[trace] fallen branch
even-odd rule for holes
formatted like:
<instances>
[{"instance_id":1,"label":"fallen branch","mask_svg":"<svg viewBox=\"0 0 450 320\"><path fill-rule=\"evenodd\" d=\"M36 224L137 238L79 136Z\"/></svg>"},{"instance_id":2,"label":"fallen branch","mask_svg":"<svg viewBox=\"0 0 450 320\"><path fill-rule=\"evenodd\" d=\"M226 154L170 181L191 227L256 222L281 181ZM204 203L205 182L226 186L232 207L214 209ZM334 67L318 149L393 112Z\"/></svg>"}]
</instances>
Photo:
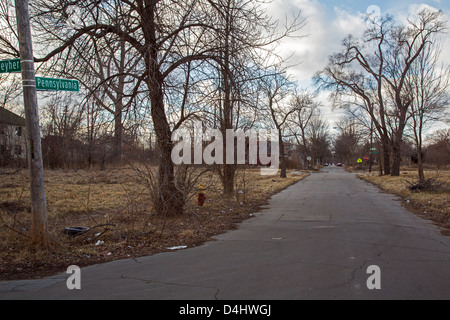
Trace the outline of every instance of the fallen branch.
<instances>
[{"instance_id":1,"label":"fallen branch","mask_svg":"<svg viewBox=\"0 0 450 320\"><path fill-rule=\"evenodd\" d=\"M440 181L438 180L439 176L439 172L437 172L434 177L427 178L422 180L418 179L414 181L411 181L405 180L408 186L407 186L409 190L414 191L437 191L443 189L443 186L446 185L447 181Z\"/></svg>"},{"instance_id":2,"label":"fallen branch","mask_svg":"<svg viewBox=\"0 0 450 320\"><path fill-rule=\"evenodd\" d=\"M21 169L17 169L17 170L12 172L8 172L0 171L0 175L13 175L18 173Z\"/></svg>"},{"instance_id":3,"label":"fallen branch","mask_svg":"<svg viewBox=\"0 0 450 320\"><path fill-rule=\"evenodd\" d=\"M6 222L3 217L1 213L0 215L0 220L2 223L4 227L25 237L30 239L32 238L31 236L26 234L15 228L6 223Z\"/></svg>"},{"instance_id":4,"label":"fallen branch","mask_svg":"<svg viewBox=\"0 0 450 320\"><path fill-rule=\"evenodd\" d=\"M108 223L103 223L105 224L100 224L92 227L90 228L91 230L95 228L109 226L114 226L115 228L116 224Z\"/></svg>"}]
</instances>

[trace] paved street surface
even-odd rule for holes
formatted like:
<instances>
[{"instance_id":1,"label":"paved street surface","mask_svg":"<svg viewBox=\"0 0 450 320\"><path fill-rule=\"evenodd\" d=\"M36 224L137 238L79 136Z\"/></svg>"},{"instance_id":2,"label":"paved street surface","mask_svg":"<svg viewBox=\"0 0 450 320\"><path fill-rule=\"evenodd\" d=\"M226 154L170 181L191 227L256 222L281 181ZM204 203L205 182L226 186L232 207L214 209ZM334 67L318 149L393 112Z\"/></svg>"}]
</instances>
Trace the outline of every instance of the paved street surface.
<instances>
[{"instance_id":1,"label":"paved street surface","mask_svg":"<svg viewBox=\"0 0 450 320\"><path fill-rule=\"evenodd\" d=\"M66 284L67 273L40 280L0 282L0 299L232 299L242 300L269 299L450 299L450 238L442 235L439 228L428 221L406 211L394 196L381 193L377 188L336 167L327 167L273 197L268 205L253 218L242 223L238 230L227 232L202 246L135 259L122 260L81 269L81 290L68 290ZM373 275L366 272L371 264L379 267L381 288L369 290L366 281Z\"/></svg>"}]
</instances>

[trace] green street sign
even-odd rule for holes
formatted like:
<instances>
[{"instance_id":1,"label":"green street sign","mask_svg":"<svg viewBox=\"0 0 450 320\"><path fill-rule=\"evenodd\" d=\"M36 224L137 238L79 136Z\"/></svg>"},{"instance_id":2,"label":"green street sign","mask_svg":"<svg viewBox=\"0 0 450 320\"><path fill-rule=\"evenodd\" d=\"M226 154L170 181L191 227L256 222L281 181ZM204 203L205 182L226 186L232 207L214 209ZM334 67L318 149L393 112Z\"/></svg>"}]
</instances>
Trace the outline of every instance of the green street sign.
<instances>
[{"instance_id":1,"label":"green street sign","mask_svg":"<svg viewBox=\"0 0 450 320\"><path fill-rule=\"evenodd\" d=\"M0 73L8 73L21 72L21 68L20 59L13 59L9 60L4 60L0 61Z\"/></svg>"},{"instance_id":2,"label":"green street sign","mask_svg":"<svg viewBox=\"0 0 450 320\"><path fill-rule=\"evenodd\" d=\"M42 91L79 91L79 82L76 80L61 79L51 78L35 77L36 81L36 89Z\"/></svg>"},{"instance_id":3,"label":"green street sign","mask_svg":"<svg viewBox=\"0 0 450 320\"><path fill-rule=\"evenodd\" d=\"M42 91L79 91L79 83L77 80L59 79L53 78L35 77L36 81L36 89ZM21 63L19 58L15 59L5 60L0 60L0 73L14 73L21 72Z\"/></svg>"}]
</instances>

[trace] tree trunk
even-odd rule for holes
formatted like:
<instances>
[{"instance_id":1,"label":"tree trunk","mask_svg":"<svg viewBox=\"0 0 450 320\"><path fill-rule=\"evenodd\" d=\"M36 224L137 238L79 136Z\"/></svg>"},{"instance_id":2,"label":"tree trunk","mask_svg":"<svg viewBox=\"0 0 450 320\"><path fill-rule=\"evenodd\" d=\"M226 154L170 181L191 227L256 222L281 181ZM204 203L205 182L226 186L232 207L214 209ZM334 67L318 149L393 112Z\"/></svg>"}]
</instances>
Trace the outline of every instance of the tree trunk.
<instances>
[{"instance_id":1,"label":"tree trunk","mask_svg":"<svg viewBox=\"0 0 450 320\"><path fill-rule=\"evenodd\" d=\"M393 158L391 172L391 176L399 176L400 174L401 158L401 146L403 139L403 133L405 125L405 117L407 108L405 107L400 112L398 128L395 132L393 136L392 147Z\"/></svg>"},{"instance_id":2,"label":"tree trunk","mask_svg":"<svg viewBox=\"0 0 450 320\"><path fill-rule=\"evenodd\" d=\"M307 169L309 168L309 164L307 159L308 157L308 149L306 136L305 132L305 128L303 126L301 129L302 134L303 150L303 158L304 168L302 169Z\"/></svg>"},{"instance_id":3,"label":"tree trunk","mask_svg":"<svg viewBox=\"0 0 450 320\"><path fill-rule=\"evenodd\" d=\"M184 209L184 197L181 191L176 187L175 180L174 165L171 158L171 154L173 146L171 139L171 132L169 124L166 117L163 96L162 81L156 82L163 77L156 71L156 79L149 80L149 85L151 97L151 113L159 149L158 189L158 193L154 201L154 210L158 215L167 216L173 216L182 214Z\"/></svg>"},{"instance_id":4,"label":"tree trunk","mask_svg":"<svg viewBox=\"0 0 450 320\"><path fill-rule=\"evenodd\" d=\"M184 211L184 198L183 194L176 186L174 164L171 158L173 143L171 139L171 129L166 114L164 100L164 77L160 69L158 56L157 27L155 12L156 8L156 4L151 4L143 9L146 11L143 13L148 19L144 29L145 36L148 41L148 51L144 59L150 76L147 78L151 107L151 115L159 149L158 185L153 200L153 204L155 213L160 216L172 216L181 215Z\"/></svg>"},{"instance_id":5,"label":"tree trunk","mask_svg":"<svg viewBox=\"0 0 450 320\"><path fill-rule=\"evenodd\" d=\"M393 176L398 176L400 175L401 155L400 144L398 141L394 141L392 147L392 165L390 175Z\"/></svg>"},{"instance_id":6,"label":"tree trunk","mask_svg":"<svg viewBox=\"0 0 450 320\"><path fill-rule=\"evenodd\" d=\"M391 171L390 168L390 151L388 139L385 135L381 140L381 146L383 155L383 159L382 163L383 167L383 171L384 175L389 175Z\"/></svg>"},{"instance_id":7,"label":"tree trunk","mask_svg":"<svg viewBox=\"0 0 450 320\"><path fill-rule=\"evenodd\" d=\"M417 159L418 172L418 176L419 182L424 182L425 178L423 164L422 142L423 114L422 115L419 120L418 124L413 115L414 127L414 137L416 149Z\"/></svg>"},{"instance_id":8,"label":"tree trunk","mask_svg":"<svg viewBox=\"0 0 450 320\"><path fill-rule=\"evenodd\" d=\"M280 178L285 178L287 177L286 172L286 160L284 154L284 146L283 142L281 129L278 129L279 139L279 144L280 160L281 169Z\"/></svg>"},{"instance_id":9,"label":"tree trunk","mask_svg":"<svg viewBox=\"0 0 450 320\"><path fill-rule=\"evenodd\" d=\"M226 137L226 129L233 129L233 103L231 100L231 96L232 86L229 73L229 60L228 39L228 35L225 39L224 66L221 71L223 79L223 88L224 92L223 111L222 113L223 117L221 122L222 132L223 136ZM226 162L222 165L223 169L222 180L224 192L224 195L228 197L232 196L234 193L234 181L236 168L236 164L227 164ZM224 138L224 160L227 156L226 154L227 150L226 145L227 141Z\"/></svg>"},{"instance_id":10,"label":"tree trunk","mask_svg":"<svg viewBox=\"0 0 450 320\"><path fill-rule=\"evenodd\" d=\"M124 104L123 99L125 83L125 76L121 75L118 79L119 83L118 83L115 102L114 117L115 121L114 134L115 141L114 159L121 163L122 157L122 152L121 145L122 147L123 127L123 118ZM120 72L125 72L125 65L124 67L125 59L125 54L124 41L121 44L121 53L120 66Z\"/></svg>"},{"instance_id":11,"label":"tree trunk","mask_svg":"<svg viewBox=\"0 0 450 320\"><path fill-rule=\"evenodd\" d=\"M224 190L224 195L229 196L233 195L234 193L234 183L236 167L234 164L224 164L223 167L222 182Z\"/></svg>"},{"instance_id":12,"label":"tree trunk","mask_svg":"<svg viewBox=\"0 0 450 320\"><path fill-rule=\"evenodd\" d=\"M168 143L167 141L159 141L159 146L160 154L158 174L158 189L159 191L158 198L154 200L155 211L158 215L167 216L174 216L182 214L184 210L184 198L183 194L176 186L175 182L174 165L171 159L172 143Z\"/></svg>"},{"instance_id":13,"label":"tree trunk","mask_svg":"<svg viewBox=\"0 0 450 320\"><path fill-rule=\"evenodd\" d=\"M378 140L377 146L378 154L377 153L377 158L379 166L379 176L382 176L383 174L383 164L382 157L381 144Z\"/></svg>"},{"instance_id":14,"label":"tree trunk","mask_svg":"<svg viewBox=\"0 0 450 320\"><path fill-rule=\"evenodd\" d=\"M155 127L155 131L158 139L159 155L158 182L158 189L159 193L154 202L154 208L157 214L165 216L175 216L183 213L184 199L182 192L177 189L175 182L174 165L171 158L171 155L173 144L170 138L171 137L169 125L165 116L163 102L157 97L152 99L152 116Z\"/></svg>"},{"instance_id":15,"label":"tree trunk","mask_svg":"<svg viewBox=\"0 0 450 320\"><path fill-rule=\"evenodd\" d=\"M424 182L425 180L423 165L423 162L421 148L417 150L418 172L418 176L419 182Z\"/></svg>"},{"instance_id":16,"label":"tree trunk","mask_svg":"<svg viewBox=\"0 0 450 320\"><path fill-rule=\"evenodd\" d=\"M115 114L114 133L114 159L121 163L122 155L122 148L121 150L122 142L123 131L122 120L122 101L120 100L119 104L116 108Z\"/></svg>"}]
</instances>

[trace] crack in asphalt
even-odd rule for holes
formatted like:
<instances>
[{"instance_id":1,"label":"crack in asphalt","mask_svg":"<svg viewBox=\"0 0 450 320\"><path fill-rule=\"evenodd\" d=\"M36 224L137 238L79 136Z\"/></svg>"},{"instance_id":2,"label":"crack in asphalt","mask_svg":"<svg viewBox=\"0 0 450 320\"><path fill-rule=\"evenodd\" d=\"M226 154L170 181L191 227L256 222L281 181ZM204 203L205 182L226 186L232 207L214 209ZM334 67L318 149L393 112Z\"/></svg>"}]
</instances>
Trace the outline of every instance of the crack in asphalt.
<instances>
[{"instance_id":1,"label":"crack in asphalt","mask_svg":"<svg viewBox=\"0 0 450 320\"><path fill-rule=\"evenodd\" d=\"M14 281L5 281L0 283L0 292L5 292L9 291L13 292L32 291L38 291L45 288L53 285L67 280L68 275L60 275L58 276L41 279L18 280Z\"/></svg>"},{"instance_id":2,"label":"crack in asphalt","mask_svg":"<svg viewBox=\"0 0 450 320\"><path fill-rule=\"evenodd\" d=\"M189 287L196 288L201 288L212 289L216 290L214 295L214 299L218 301L218 295L220 291L220 288L211 286L204 286L192 284L180 283L163 281L148 279L138 278L134 277L130 277L122 274L120 277L121 279L130 280L134 280L146 283L148 284L153 283L166 285L179 286Z\"/></svg>"}]
</instances>

